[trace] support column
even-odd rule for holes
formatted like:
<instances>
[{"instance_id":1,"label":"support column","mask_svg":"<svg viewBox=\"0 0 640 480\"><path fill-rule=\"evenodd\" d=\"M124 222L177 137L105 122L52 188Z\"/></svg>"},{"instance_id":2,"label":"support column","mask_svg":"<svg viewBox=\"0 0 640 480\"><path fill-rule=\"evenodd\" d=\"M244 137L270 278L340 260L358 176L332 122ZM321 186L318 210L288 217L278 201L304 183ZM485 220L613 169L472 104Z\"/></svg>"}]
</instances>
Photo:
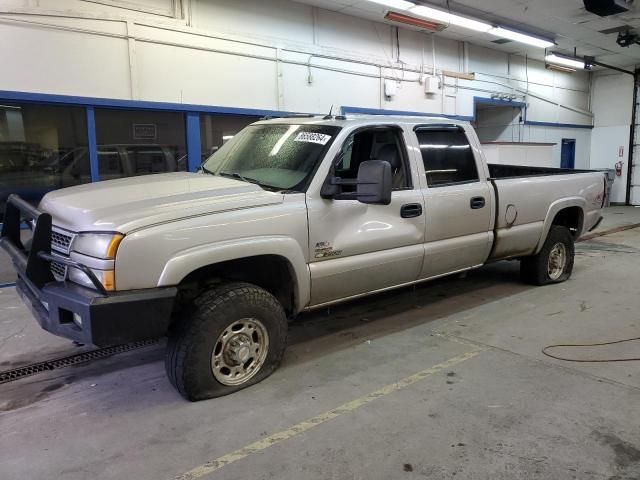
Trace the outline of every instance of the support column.
<instances>
[{"instance_id":1,"label":"support column","mask_svg":"<svg viewBox=\"0 0 640 480\"><path fill-rule=\"evenodd\" d=\"M202 162L201 157L200 119L200 114L196 112L188 112L186 115L186 125L187 147L187 157L188 171L195 172Z\"/></svg>"},{"instance_id":2,"label":"support column","mask_svg":"<svg viewBox=\"0 0 640 480\"><path fill-rule=\"evenodd\" d=\"M90 165L90 174L92 183L100 180L96 137L95 114L93 106L88 106L86 110L87 136L88 140L88 149Z\"/></svg>"}]
</instances>

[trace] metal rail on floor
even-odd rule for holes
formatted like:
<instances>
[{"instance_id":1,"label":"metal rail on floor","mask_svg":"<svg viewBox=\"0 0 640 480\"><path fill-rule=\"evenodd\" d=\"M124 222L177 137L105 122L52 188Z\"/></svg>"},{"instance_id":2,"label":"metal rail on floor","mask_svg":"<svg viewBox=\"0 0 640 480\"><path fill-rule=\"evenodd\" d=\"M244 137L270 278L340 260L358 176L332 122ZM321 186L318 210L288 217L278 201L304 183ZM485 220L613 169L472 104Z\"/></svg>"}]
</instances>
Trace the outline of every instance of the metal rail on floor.
<instances>
[{"instance_id":1,"label":"metal rail on floor","mask_svg":"<svg viewBox=\"0 0 640 480\"><path fill-rule=\"evenodd\" d=\"M46 361L27 365L6 371L0 372L0 384L6 383L14 381L41 373L88 362L104 358L142 348L155 345L159 343L160 339L154 339L141 341L123 345L112 346Z\"/></svg>"}]
</instances>

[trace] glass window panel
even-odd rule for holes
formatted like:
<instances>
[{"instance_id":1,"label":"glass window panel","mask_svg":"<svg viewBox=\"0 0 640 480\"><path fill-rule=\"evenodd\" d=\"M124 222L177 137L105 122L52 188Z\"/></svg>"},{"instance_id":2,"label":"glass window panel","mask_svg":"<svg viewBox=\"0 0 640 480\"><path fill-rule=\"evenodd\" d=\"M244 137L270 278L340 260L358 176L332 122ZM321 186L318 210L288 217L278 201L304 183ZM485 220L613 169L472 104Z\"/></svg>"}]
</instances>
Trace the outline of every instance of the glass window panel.
<instances>
[{"instance_id":1,"label":"glass window panel","mask_svg":"<svg viewBox=\"0 0 640 480\"><path fill-rule=\"evenodd\" d=\"M279 190L305 190L310 178L334 140L340 128L335 126L282 124L259 124L247 127L215 153L202 166L205 173L236 178L246 181L260 184L263 188Z\"/></svg>"},{"instance_id":2,"label":"glass window panel","mask_svg":"<svg viewBox=\"0 0 640 480\"><path fill-rule=\"evenodd\" d=\"M185 118L183 113L175 112L161 112L140 110L106 109L95 109L96 125L96 138L98 146L98 160L101 181L124 177L187 170L185 128Z\"/></svg>"},{"instance_id":3,"label":"glass window panel","mask_svg":"<svg viewBox=\"0 0 640 480\"><path fill-rule=\"evenodd\" d=\"M55 189L90 182L87 141L86 113L83 107L54 106L7 102L0 101L0 218L4 213L4 204L9 194L16 193L33 204L37 204L44 194Z\"/></svg>"},{"instance_id":4,"label":"glass window panel","mask_svg":"<svg viewBox=\"0 0 640 480\"><path fill-rule=\"evenodd\" d=\"M200 114L201 146L201 158L203 161L244 128L248 125L261 119L257 116L225 115Z\"/></svg>"},{"instance_id":5,"label":"glass window panel","mask_svg":"<svg viewBox=\"0 0 640 480\"><path fill-rule=\"evenodd\" d=\"M365 161L374 159L387 161L391 164L392 172L392 185L395 190L410 188L409 176L407 172L405 149L398 130L394 128L383 129L378 128L357 131L349 136L344 143L335 163L335 174L341 178L356 179L360 164ZM344 185L343 191L348 192L356 190L355 186Z\"/></svg>"},{"instance_id":6,"label":"glass window panel","mask_svg":"<svg viewBox=\"0 0 640 480\"><path fill-rule=\"evenodd\" d=\"M428 185L434 187L479 181L478 173L475 158L465 133L456 129L424 129L416 132L420 146Z\"/></svg>"}]
</instances>

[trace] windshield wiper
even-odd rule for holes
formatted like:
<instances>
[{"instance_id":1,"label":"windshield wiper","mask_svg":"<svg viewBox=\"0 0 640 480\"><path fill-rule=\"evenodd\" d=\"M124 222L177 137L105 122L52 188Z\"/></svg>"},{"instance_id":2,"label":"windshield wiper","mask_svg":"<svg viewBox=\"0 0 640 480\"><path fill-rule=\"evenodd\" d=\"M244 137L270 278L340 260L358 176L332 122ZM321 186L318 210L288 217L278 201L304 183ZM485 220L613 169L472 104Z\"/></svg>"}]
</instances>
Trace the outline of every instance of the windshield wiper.
<instances>
[{"instance_id":1,"label":"windshield wiper","mask_svg":"<svg viewBox=\"0 0 640 480\"><path fill-rule=\"evenodd\" d=\"M238 179L248 183L256 184L260 184L261 183L257 180L249 177L246 177L237 172L219 172L218 175L221 176Z\"/></svg>"}]
</instances>

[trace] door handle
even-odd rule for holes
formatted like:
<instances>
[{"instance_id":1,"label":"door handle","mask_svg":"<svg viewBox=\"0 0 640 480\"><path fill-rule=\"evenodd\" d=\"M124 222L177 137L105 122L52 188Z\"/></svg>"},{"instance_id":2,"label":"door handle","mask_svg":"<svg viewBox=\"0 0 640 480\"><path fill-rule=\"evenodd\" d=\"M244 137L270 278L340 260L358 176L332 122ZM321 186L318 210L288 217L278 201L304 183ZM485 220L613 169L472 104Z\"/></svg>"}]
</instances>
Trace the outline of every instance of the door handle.
<instances>
[{"instance_id":1,"label":"door handle","mask_svg":"<svg viewBox=\"0 0 640 480\"><path fill-rule=\"evenodd\" d=\"M409 203L411 204L406 204L401 207L400 213L402 218L413 218L421 216L423 210L421 204L417 203Z\"/></svg>"},{"instance_id":2,"label":"door handle","mask_svg":"<svg viewBox=\"0 0 640 480\"><path fill-rule=\"evenodd\" d=\"M480 209L484 207L485 205L485 198L480 196L478 197L472 197L470 201L470 208L473 209Z\"/></svg>"}]
</instances>

